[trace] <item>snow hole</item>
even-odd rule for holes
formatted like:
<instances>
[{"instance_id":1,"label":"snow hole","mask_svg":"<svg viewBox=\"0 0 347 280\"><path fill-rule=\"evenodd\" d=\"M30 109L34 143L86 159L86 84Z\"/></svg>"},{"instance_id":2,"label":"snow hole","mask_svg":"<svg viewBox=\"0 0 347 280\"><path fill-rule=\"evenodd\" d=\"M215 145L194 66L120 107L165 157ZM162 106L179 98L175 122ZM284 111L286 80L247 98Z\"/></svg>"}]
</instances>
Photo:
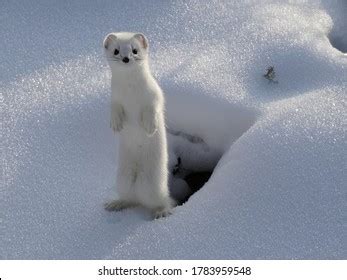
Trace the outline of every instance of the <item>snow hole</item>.
<instances>
[{"instance_id":1,"label":"snow hole","mask_svg":"<svg viewBox=\"0 0 347 280\"><path fill-rule=\"evenodd\" d=\"M188 201L191 196L205 186L212 175L219 161L222 157L224 152L228 151L231 145L241 137L254 123L256 119L256 115L254 111L240 109L231 107L229 112L223 116L225 121L218 124L209 123L209 127L205 127L203 131L207 132L206 138L211 138L208 142L202 137L184 132L168 129L169 161L169 170L170 176L169 182L170 194L176 201L179 206ZM219 139L224 137L229 139L229 141L225 140L219 143L216 139ZM221 147L222 142L229 143L225 147ZM218 129L222 134L218 135ZM208 115L208 111L203 112Z\"/></svg>"},{"instance_id":2,"label":"snow hole","mask_svg":"<svg viewBox=\"0 0 347 280\"><path fill-rule=\"evenodd\" d=\"M221 155L209 147L207 145L202 138L181 132L171 132L169 134L169 143L171 142L176 147L175 151L170 153L170 169L169 167L170 177L169 184L171 196L177 201L178 205L185 203L189 198L189 197L202 188L211 176L215 167L220 159ZM205 161L206 164L201 165L201 163L195 165L194 162L199 156L202 161Z\"/></svg>"},{"instance_id":3,"label":"snow hole","mask_svg":"<svg viewBox=\"0 0 347 280\"><path fill-rule=\"evenodd\" d=\"M342 52L343 53L347 53L347 39L342 36L334 34L330 34L329 37L330 42L333 47L338 50Z\"/></svg>"},{"instance_id":4,"label":"snow hole","mask_svg":"<svg viewBox=\"0 0 347 280\"><path fill-rule=\"evenodd\" d=\"M347 21L345 17L347 10L347 1L342 0L338 1L328 1L322 4L327 7L327 13L330 15L333 22L333 26L328 35L328 39L333 47L338 50L345 54L347 53Z\"/></svg>"}]
</instances>

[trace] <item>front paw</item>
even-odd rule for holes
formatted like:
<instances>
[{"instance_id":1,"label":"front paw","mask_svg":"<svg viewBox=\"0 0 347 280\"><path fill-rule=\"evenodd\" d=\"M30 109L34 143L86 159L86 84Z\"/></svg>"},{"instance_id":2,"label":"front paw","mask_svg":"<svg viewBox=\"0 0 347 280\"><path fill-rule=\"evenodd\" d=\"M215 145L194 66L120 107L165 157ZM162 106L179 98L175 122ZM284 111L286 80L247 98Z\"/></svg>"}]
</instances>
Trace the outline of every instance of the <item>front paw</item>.
<instances>
[{"instance_id":1,"label":"front paw","mask_svg":"<svg viewBox=\"0 0 347 280\"><path fill-rule=\"evenodd\" d=\"M124 108L120 105L116 105L112 108L111 115L110 126L113 130L115 133L116 131L118 132L122 130L123 129L124 123L126 118Z\"/></svg>"},{"instance_id":2,"label":"front paw","mask_svg":"<svg viewBox=\"0 0 347 280\"><path fill-rule=\"evenodd\" d=\"M143 110L141 115L140 122L141 126L143 127L145 131L148 136L152 136L157 130L158 126L158 122L157 115L152 109L148 108L144 109L146 110Z\"/></svg>"}]
</instances>

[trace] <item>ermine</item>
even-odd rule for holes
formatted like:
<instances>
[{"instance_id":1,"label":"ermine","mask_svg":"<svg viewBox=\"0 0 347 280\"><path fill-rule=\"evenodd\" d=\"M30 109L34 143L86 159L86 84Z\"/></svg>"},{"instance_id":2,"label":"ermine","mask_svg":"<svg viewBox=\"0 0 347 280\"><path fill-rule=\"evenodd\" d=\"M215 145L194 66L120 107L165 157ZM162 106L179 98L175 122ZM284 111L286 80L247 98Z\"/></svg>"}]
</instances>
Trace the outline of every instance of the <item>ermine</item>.
<instances>
[{"instance_id":1,"label":"ermine","mask_svg":"<svg viewBox=\"0 0 347 280\"><path fill-rule=\"evenodd\" d=\"M170 197L168 186L168 158L164 110L164 96L160 87L150 72L148 57L148 40L142 33L134 33L123 32L108 34L104 40L103 45L107 60L110 66L112 73L111 87L112 91L111 100L111 116L110 127L119 134L117 184L118 199L105 204L105 209L112 211L117 211L127 208L140 205L151 210L155 218L160 218L169 215L174 202Z\"/></svg>"}]
</instances>

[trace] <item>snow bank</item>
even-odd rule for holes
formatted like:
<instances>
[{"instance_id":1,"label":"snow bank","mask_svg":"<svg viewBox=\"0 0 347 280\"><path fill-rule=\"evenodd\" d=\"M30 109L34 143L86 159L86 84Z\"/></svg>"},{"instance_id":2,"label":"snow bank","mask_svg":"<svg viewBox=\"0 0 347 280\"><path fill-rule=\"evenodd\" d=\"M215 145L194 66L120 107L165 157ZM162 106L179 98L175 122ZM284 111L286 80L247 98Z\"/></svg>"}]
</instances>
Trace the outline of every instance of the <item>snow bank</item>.
<instances>
[{"instance_id":1,"label":"snow bank","mask_svg":"<svg viewBox=\"0 0 347 280\"><path fill-rule=\"evenodd\" d=\"M139 1L135 3L107 1L101 6L96 3L29 1L22 5L6 3L0 13L4 23L0 34L3 39L0 74L2 134L2 179L0 198L0 259L137 258L171 259L175 258L302 259L347 258L345 245L346 179L346 68L344 15L345 1L177 1L169 3L154 1ZM149 213L139 208L108 214L101 205L114 194L117 140L109 128L110 73L102 54L101 43L105 34L115 30L143 31L150 38L152 67L167 96L167 114L172 167L179 155L186 168L193 170L215 169L210 180L184 204L176 208L173 215L166 219L151 221ZM277 83L270 82L263 77L268 66L274 66ZM129 20L129 15L141 21Z\"/></svg>"}]
</instances>

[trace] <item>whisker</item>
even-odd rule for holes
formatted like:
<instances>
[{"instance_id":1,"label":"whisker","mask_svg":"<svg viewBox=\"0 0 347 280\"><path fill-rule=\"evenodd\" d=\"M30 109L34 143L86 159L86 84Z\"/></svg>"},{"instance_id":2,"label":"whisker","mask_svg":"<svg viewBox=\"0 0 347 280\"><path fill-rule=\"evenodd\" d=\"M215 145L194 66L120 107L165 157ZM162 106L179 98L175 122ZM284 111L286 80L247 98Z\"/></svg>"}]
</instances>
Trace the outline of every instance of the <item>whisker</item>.
<instances>
[{"instance_id":1,"label":"whisker","mask_svg":"<svg viewBox=\"0 0 347 280\"><path fill-rule=\"evenodd\" d=\"M106 59L109 61L122 61L122 59L116 57L110 56L106 56ZM133 57L135 61L141 61L145 59L138 57Z\"/></svg>"}]
</instances>

